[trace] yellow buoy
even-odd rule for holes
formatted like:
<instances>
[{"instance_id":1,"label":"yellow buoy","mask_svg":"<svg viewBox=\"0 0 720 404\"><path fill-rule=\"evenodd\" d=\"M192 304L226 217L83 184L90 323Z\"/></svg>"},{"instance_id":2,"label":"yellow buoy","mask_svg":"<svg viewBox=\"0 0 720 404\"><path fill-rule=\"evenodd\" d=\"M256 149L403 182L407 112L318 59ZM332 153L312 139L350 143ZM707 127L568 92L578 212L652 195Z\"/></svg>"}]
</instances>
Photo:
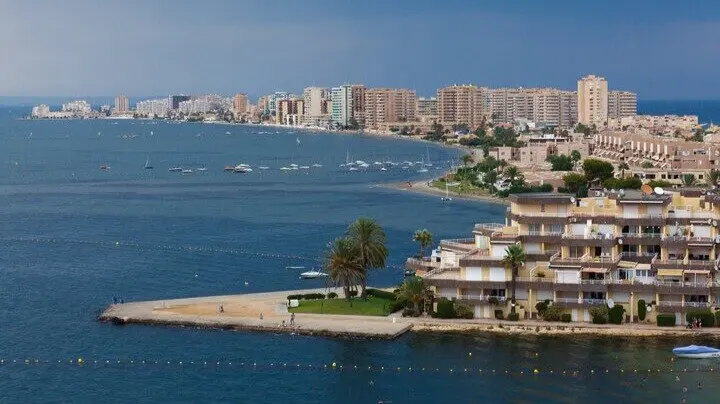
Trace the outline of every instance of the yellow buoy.
<instances>
[{"instance_id":1,"label":"yellow buoy","mask_svg":"<svg viewBox=\"0 0 720 404\"><path fill-rule=\"evenodd\" d=\"M79 364L85 363L84 362L83 358L78 358L77 361L78 365Z\"/></svg>"},{"instance_id":2,"label":"yellow buoy","mask_svg":"<svg viewBox=\"0 0 720 404\"><path fill-rule=\"evenodd\" d=\"M539 370L538 369L534 369L533 373L535 374L539 374Z\"/></svg>"},{"instance_id":3,"label":"yellow buoy","mask_svg":"<svg viewBox=\"0 0 720 404\"><path fill-rule=\"evenodd\" d=\"M332 367L336 367L336 363L334 361L332 364Z\"/></svg>"}]
</instances>

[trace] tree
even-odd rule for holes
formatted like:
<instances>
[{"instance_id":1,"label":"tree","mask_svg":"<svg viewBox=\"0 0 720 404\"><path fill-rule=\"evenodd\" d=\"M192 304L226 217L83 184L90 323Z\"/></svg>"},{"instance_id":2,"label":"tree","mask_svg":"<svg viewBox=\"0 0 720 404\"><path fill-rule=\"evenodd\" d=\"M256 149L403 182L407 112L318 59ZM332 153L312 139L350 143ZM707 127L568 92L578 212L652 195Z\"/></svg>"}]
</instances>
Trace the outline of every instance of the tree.
<instances>
[{"instance_id":1,"label":"tree","mask_svg":"<svg viewBox=\"0 0 720 404\"><path fill-rule=\"evenodd\" d=\"M420 257L424 257L424 252L426 247L432 243L432 234L426 229L419 229L414 233L413 240L414 241L420 244Z\"/></svg>"},{"instance_id":2,"label":"tree","mask_svg":"<svg viewBox=\"0 0 720 404\"><path fill-rule=\"evenodd\" d=\"M581 158L581 153L577 150L572 150L570 154L570 157L573 163L576 164Z\"/></svg>"},{"instance_id":3,"label":"tree","mask_svg":"<svg viewBox=\"0 0 720 404\"><path fill-rule=\"evenodd\" d=\"M469 154L464 154L461 158L463 165L467 167L468 163L472 162L472 156Z\"/></svg>"},{"instance_id":4,"label":"tree","mask_svg":"<svg viewBox=\"0 0 720 404\"><path fill-rule=\"evenodd\" d=\"M385 267L385 262L388 255L388 250L386 246L386 236L382 228L374 220L367 218L359 218L350 225L347 231L347 237L352 242L362 268L365 272L362 284L362 296L365 297L367 286L367 272L371 269L377 269Z\"/></svg>"},{"instance_id":5,"label":"tree","mask_svg":"<svg viewBox=\"0 0 720 404\"><path fill-rule=\"evenodd\" d=\"M487 172L486 172L483 177L483 181L485 185L489 190L490 192L494 192L495 190L495 184L497 180L498 176L498 175L497 171L492 170Z\"/></svg>"},{"instance_id":6,"label":"tree","mask_svg":"<svg viewBox=\"0 0 720 404\"><path fill-rule=\"evenodd\" d=\"M413 276L406 279L400 287L398 291L398 300L412 303L414 312L417 316L422 312L421 305L432 298L432 293L422 277Z\"/></svg>"},{"instance_id":7,"label":"tree","mask_svg":"<svg viewBox=\"0 0 720 404\"><path fill-rule=\"evenodd\" d=\"M567 188L569 192L575 193L577 194L580 188L580 186L586 183L585 176L578 173L573 172L566 174L563 178L564 183Z\"/></svg>"},{"instance_id":8,"label":"tree","mask_svg":"<svg viewBox=\"0 0 720 404\"><path fill-rule=\"evenodd\" d=\"M348 125L347 129L352 130L357 130L359 129L359 125L357 120L353 117L348 121Z\"/></svg>"},{"instance_id":9,"label":"tree","mask_svg":"<svg viewBox=\"0 0 720 404\"><path fill-rule=\"evenodd\" d=\"M618 165L618 169L621 170L621 178L622 178L626 177L624 176L625 170L627 170L630 168L626 162L623 162Z\"/></svg>"},{"instance_id":10,"label":"tree","mask_svg":"<svg viewBox=\"0 0 720 404\"><path fill-rule=\"evenodd\" d=\"M654 167L652 163L648 161L644 161L641 165L642 168L647 169Z\"/></svg>"},{"instance_id":11,"label":"tree","mask_svg":"<svg viewBox=\"0 0 720 404\"><path fill-rule=\"evenodd\" d=\"M708 174L708 183L714 186L717 186L720 181L720 170L711 169Z\"/></svg>"},{"instance_id":12,"label":"tree","mask_svg":"<svg viewBox=\"0 0 720 404\"><path fill-rule=\"evenodd\" d=\"M353 242L346 238L337 238L331 245L330 249L327 253L325 267L329 275L335 286L342 286L346 299L350 300L350 292L351 288L359 284L365 284L366 273L359 259L359 254Z\"/></svg>"},{"instance_id":13,"label":"tree","mask_svg":"<svg viewBox=\"0 0 720 404\"><path fill-rule=\"evenodd\" d=\"M517 167L513 166L508 166L505 170L504 174L507 178L511 180L511 181L517 178L520 174L520 173Z\"/></svg>"},{"instance_id":14,"label":"tree","mask_svg":"<svg viewBox=\"0 0 720 404\"><path fill-rule=\"evenodd\" d=\"M687 186L691 186L695 184L695 176L692 174L687 174L682 177L682 181L683 185Z\"/></svg>"},{"instance_id":15,"label":"tree","mask_svg":"<svg viewBox=\"0 0 720 404\"><path fill-rule=\"evenodd\" d=\"M599 181L601 183L606 180L613 177L614 173L614 169L612 164L608 162L602 160L594 159L585 159L582 166L587 182L591 183L595 181Z\"/></svg>"},{"instance_id":16,"label":"tree","mask_svg":"<svg viewBox=\"0 0 720 404\"><path fill-rule=\"evenodd\" d=\"M515 305L516 285L519 267L523 265L525 261L525 254L522 248L519 244L513 244L505 249L506 256L501 261L505 268L511 269L511 313L515 313Z\"/></svg>"},{"instance_id":17,"label":"tree","mask_svg":"<svg viewBox=\"0 0 720 404\"><path fill-rule=\"evenodd\" d=\"M703 129L702 128L698 128L694 133L692 140L699 142L703 142L704 140L704 136L705 134Z\"/></svg>"},{"instance_id":18,"label":"tree","mask_svg":"<svg viewBox=\"0 0 720 404\"><path fill-rule=\"evenodd\" d=\"M563 154L561 155L549 155L546 159L546 161L550 162L552 166L552 171L569 171L573 169L574 164L572 160L569 156Z\"/></svg>"}]
</instances>

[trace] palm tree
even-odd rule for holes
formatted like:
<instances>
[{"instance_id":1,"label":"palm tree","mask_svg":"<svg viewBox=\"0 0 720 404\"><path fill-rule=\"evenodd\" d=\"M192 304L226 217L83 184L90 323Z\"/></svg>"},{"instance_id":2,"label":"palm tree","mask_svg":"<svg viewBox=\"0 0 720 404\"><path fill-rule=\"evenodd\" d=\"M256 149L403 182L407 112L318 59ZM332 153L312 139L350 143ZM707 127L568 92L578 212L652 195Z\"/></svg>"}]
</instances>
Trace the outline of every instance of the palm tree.
<instances>
[{"instance_id":1,"label":"palm tree","mask_svg":"<svg viewBox=\"0 0 720 404\"><path fill-rule=\"evenodd\" d=\"M517 167L513 166L508 166L505 170L505 176L511 180L511 181L515 179L519 174L519 171Z\"/></svg>"},{"instance_id":2,"label":"palm tree","mask_svg":"<svg viewBox=\"0 0 720 404\"><path fill-rule=\"evenodd\" d=\"M630 168L626 162L623 162L618 165L618 169L621 170L621 178L625 178L624 176L625 170L629 169Z\"/></svg>"},{"instance_id":3,"label":"palm tree","mask_svg":"<svg viewBox=\"0 0 720 404\"><path fill-rule=\"evenodd\" d=\"M682 177L682 181L683 185L688 186L692 186L695 182L695 176L692 174L687 174Z\"/></svg>"},{"instance_id":4,"label":"palm tree","mask_svg":"<svg viewBox=\"0 0 720 404\"><path fill-rule=\"evenodd\" d=\"M414 312L419 315L421 312L421 303L431 300L432 293L427 285L421 277L414 276L406 279L399 289L398 294L398 298L412 303Z\"/></svg>"},{"instance_id":5,"label":"palm tree","mask_svg":"<svg viewBox=\"0 0 720 404\"><path fill-rule=\"evenodd\" d=\"M350 225L347 231L347 237L353 243L354 247L358 254L358 258L361 265L366 274L362 283L362 291L361 295L365 298L366 292L367 272L371 269L375 269L384 268L386 259L389 253L386 244L386 236L382 228L374 220L367 218L359 218Z\"/></svg>"},{"instance_id":6,"label":"palm tree","mask_svg":"<svg viewBox=\"0 0 720 404\"><path fill-rule=\"evenodd\" d=\"M362 266L358 258L359 255L352 241L346 238L339 238L332 242L326 257L325 267L328 272L330 278L335 286L342 286L346 299L350 300L350 291L352 287L365 282L366 272Z\"/></svg>"},{"instance_id":7,"label":"palm tree","mask_svg":"<svg viewBox=\"0 0 720 404\"><path fill-rule=\"evenodd\" d=\"M468 154L466 154L461 157L461 161L462 161L464 166L467 167L468 163L472 162L472 156Z\"/></svg>"},{"instance_id":8,"label":"palm tree","mask_svg":"<svg viewBox=\"0 0 720 404\"><path fill-rule=\"evenodd\" d=\"M413 241L420 243L420 255L419 253L420 258L424 257L424 252L426 247L431 244L432 240L432 233L425 229L420 229L415 232L413 237Z\"/></svg>"},{"instance_id":9,"label":"palm tree","mask_svg":"<svg viewBox=\"0 0 720 404\"><path fill-rule=\"evenodd\" d=\"M522 248L519 244L514 244L506 248L506 255L501 261L505 268L511 269L511 313L515 313L515 306L516 284L519 268L519 267L523 265L525 261L525 254Z\"/></svg>"},{"instance_id":10,"label":"palm tree","mask_svg":"<svg viewBox=\"0 0 720 404\"><path fill-rule=\"evenodd\" d=\"M708 176L709 181L710 185L717 186L720 181L720 170L717 170L713 169L709 171Z\"/></svg>"}]
</instances>

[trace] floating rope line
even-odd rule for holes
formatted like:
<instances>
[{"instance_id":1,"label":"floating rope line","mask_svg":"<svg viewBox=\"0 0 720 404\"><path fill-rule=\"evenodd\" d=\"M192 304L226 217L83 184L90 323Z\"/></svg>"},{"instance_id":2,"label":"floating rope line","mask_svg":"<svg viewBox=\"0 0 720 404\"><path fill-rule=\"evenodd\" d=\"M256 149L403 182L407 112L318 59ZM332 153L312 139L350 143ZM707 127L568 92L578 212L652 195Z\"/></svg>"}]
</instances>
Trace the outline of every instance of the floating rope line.
<instances>
[{"instance_id":1,"label":"floating rope line","mask_svg":"<svg viewBox=\"0 0 720 404\"><path fill-rule=\"evenodd\" d=\"M289 260L313 262L318 264L323 262L322 258L285 254L229 248L211 247L191 245L148 244L125 241L119 241L111 242L47 238L19 237L1 237L0 241L13 242L28 242L42 244L65 244L84 245L106 247L118 247L135 248L141 250L151 250L193 253L217 253L235 255L256 256L254 257L276 260ZM398 264L388 264L387 268L404 270L404 265Z\"/></svg>"},{"instance_id":2,"label":"floating rope line","mask_svg":"<svg viewBox=\"0 0 720 404\"><path fill-rule=\"evenodd\" d=\"M553 369L540 368L512 369L457 367L414 367L347 365L339 364L335 362L327 364L305 364L282 362L268 362L219 360L161 360L135 359L93 360L80 357L75 359L55 360L25 359L0 359L0 367L19 366L50 366L61 365L99 368L120 366L124 367L133 366L139 367L146 366L215 368L222 367L243 368L255 371L275 370L280 369L291 371L334 371L357 372L402 373L427 373L472 374L490 376L534 377L547 376L582 377L597 377L613 375L642 376L642 377L663 375L702 374L720 372L720 370L713 367L677 368L629 368Z\"/></svg>"}]
</instances>

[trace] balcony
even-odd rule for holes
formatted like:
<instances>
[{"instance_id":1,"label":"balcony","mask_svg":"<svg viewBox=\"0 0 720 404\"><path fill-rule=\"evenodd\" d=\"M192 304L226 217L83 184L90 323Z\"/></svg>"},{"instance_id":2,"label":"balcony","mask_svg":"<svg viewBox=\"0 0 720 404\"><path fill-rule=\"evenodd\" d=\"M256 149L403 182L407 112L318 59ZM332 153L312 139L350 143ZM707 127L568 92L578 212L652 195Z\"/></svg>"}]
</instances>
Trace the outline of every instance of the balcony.
<instances>
[{"instance_id":1,"label":"balcony","mask_svg":"<svg viewBox=\"0 0 720 404\"><path fill-rule=\"evenodd\" d=\"M473 238L463 238L459 239L455 239L441 240L440 245L441 249L444 249L452 251L465 252L469 252L475 249L475 242Z\"/></svg>"},{"instance_id":2,"label":"balcony","mask_svg":"<svg viewBox=\"0 0 720 404\"><path fill-rule=\"evenodd\" d=\"M603 246L614 245L616 237L614 234L606 233L592 233L586 236L587 235L569 234L567 233L562 236L563 241L569 244L574 245L599 245Z\"/></svg>"},{"instance_id":3,"label":"balcony","mask_svg":"<svg viewBox=\"0 0 720 404\"><path fill-rule=\"evenodd\" d=\"M659 311L684 311L696 309L708 309L711 307L711 303L707 302L692 302L670 301L661 301L657 305Z\"/></svg>"},{"instance_id":4,"label":"balcony","mask_svg":"<svg viewBox=\"0 0 720 404\"><path fill-rule=\"evenodd\" d=\"M668 208L668 213L667 215L668 219L680 219L684 218L699 219L715 219L716 215L712 212L697 208L698 207L691 206L669 205Z\"/></svg>"},{"instance_id":5,"label":"balcony","mask_svg":"<svg viewBox=\"0 0 720 404\"><path fill-rule=\"evenodd\" d=\"M580 257L560 257L559 252L550 258L550 264L558 266L572 266L577 267L584 266L584 264L591 264L595 267L614 269L620 259L619 255L615 258L606 256L594 257L587 254Z\"/></svg>"},{"instance_id":6,"label":"balcony","mask_svg":"<svg viewBox=\"0 0 720 404\"><path fill-rule=\"evenodd\" d=\"M668 269L672 268L685 269L712 270L715 265L714 261L710 260L679 259L668 259L664 260L658 259L654 259L651 265L655 269Z\"/></svg>"},{"instance_id":7,"label":"balcony","mask_svg":"<svg viewBox=\"0 0 720 404\"><path fill-rule=\"evenodd\" d=\"M560 307L573 308L581 308L597 306L603 306L607 304L606 299L590 299L568 298L556 298L553 304Z\"/></svg>"},{"instance_id":8,"label":"balcony","mask_svg":"<svg viewBox=\"0 0 720 404\"><path fill-rule=\"evenodd\" d=\"M620 255L620 260L636 262L637 263L643 263L648 264L652 262L652 260L658 255L655 253L648 253L626 252L622 252Z\"/></svg>"},{"instance_id":9,"label":"balcony","mask_svg":"<svg viewBox=\"0 0 720 404\"><path fill-rule=\"evenodd\" d=\"M527 242L537 242L556 243L560 241L562 237L563 233L559 231L544 231L546 232L538 231L528 231L528 233L519 235L522 241Z\"/></svg>"},{"instance_id":10,"label":"balcony","mask_svg":"<svg viewBox=\"0 0 720 404\"><path fill-rule=\"evenodd\" d=\"M478 295L474 294L460 294L456 296L458 300L462 300L474 302L479 303L488 303L491 297L495 298L501 303L505 303L507 300L507 298L502 296Z\"/></svg>"},{"instance_id":11,"label":"balcony","mask_svg":"<svg viewBox=\"0 0 720 404\"><path fill-rule=\"evenodd\" d=\"M635 239L650 241L657 240L658 242L661 238L661 234L657 233L621 233L621 238L628 240L637 240Z\"/></svg>"},{"instance_id":12,"label":"balcony","mask_svg":"<svg viewBox=\"0 0 720 404\"><path fill-rule=\"evenodd\" d=\"M663 236L662 239L662 246L694 246L711 247L714 243L714 239L710 237L702 237L694 236L696 237L686 236Z\"/></svg>"}]
</instances>

